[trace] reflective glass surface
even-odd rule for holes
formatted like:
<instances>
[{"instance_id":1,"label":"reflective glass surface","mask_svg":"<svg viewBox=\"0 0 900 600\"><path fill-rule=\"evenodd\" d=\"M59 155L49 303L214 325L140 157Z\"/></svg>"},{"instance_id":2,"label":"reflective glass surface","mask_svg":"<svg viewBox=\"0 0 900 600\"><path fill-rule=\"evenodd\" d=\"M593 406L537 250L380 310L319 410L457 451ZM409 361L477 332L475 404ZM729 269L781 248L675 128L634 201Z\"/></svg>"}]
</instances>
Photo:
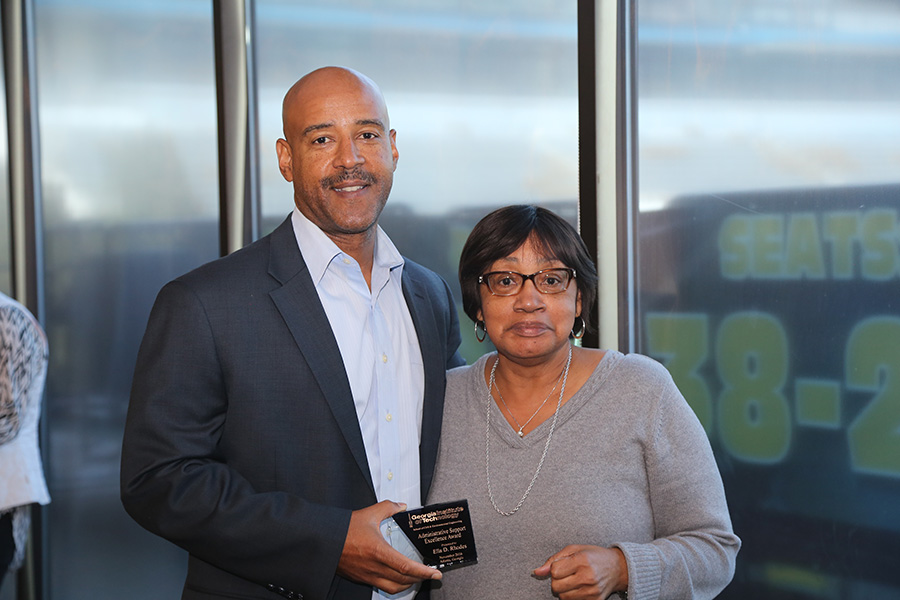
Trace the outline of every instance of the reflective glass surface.
<instances>
[{"instance_id":1,"label":"reflective glass surface","mask_svg":"<svg viewBox=\"0 0 900 600\"><path fill-rule=\"evenodd\" d=\"M736 531L743 539L736 577L722 598L900 598L900 518L900 311L897 292L900 275L900 102L900 8L893 2L838 0L820 3L643 0L637 4L639 148L639 351L664 361L706 428L720 464Z\"/></svg>"},{"instance_id":2,"label":"reflective glass surface","mask_svg":"<svg viewBox=\"0 0 900 600\"><path fill-rule=\"evenodd\" d=\"M324 0L260 0L256 2L262 202L266 230L272 229L293 209L292 190L276 168L275 140L281 136L281 104L284 93L302 75L322 65L343 65L362 71L376 81L384 92L400 155L392 193L380 222L403 254L443 275L460 301L456 271L460 249L473 225L493 208L514 203L540 203L576 223L578 172L576 2L565 0L459 2L447 0L428 2L355 0L338 4ZM460 312L464 341L463 353L472 361L486 350L473 339L470 320Z\"/></svg>"},{"instance_id":3,"label":"reflective glass surface","mask_svg":"<svg viewBox=\"0 0 900 600\"><path fill-rule=\"evenodd\" d=\"M52 501L45 514L49 545L50 598L173 598L180 597L187 557L176 547L142 530L124 513L119 498L119 466L123 427L136 354L155 294L166 281L218 255L218 202L215 89L211 3L207 0L136 1L94 0L35 0L35 16L45 230L41 234L46 262L46 326L51 350L46 402L48 462L46 466Z\"/></svg>"}]
</instances>

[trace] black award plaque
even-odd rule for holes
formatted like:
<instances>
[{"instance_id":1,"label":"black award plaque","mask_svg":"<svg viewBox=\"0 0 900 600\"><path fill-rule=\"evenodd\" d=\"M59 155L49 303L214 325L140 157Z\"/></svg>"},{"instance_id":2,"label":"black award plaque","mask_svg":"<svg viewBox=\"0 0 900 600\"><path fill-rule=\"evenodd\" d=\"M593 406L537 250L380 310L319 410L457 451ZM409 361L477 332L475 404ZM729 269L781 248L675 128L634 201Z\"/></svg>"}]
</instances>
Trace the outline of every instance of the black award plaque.
<instances>
[{"instance_id":1,"label":"black award plaque","mask_svg":"<svg viewBox=\"0 0 900 600\"><path fill-rule=\"evenodd\" d=\"M435 504L420 508L396 513L392 518L396 525L405 535L412 547L413 555L426 565L440 569L461 566L477 562L477 555L467 499L454 502Z\"/></svg>"}]
</instances>

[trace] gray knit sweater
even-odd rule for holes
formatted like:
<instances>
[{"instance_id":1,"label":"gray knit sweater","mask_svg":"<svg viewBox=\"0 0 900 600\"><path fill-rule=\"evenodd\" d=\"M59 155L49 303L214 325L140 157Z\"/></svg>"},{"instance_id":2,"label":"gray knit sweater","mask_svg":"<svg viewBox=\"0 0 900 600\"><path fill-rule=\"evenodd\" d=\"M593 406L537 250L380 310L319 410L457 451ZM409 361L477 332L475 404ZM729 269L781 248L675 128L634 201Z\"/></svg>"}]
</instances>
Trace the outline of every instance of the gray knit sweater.
<instances>
[{"instance_id":1,"label":"gray knit sweater","mask_svg":"<svg viewBox=\"0 0 900 600\"><path fill-rule=\"evenodd\" d=\"M553 418L520 439L493 401L488 404L488 390L483 376L487 355L473 365L452 370L448 375L441 446L428 503L468 499L478 554L478 563L446 572L442 583L431 595L436 600L526 600L551 597L550 582L530 575L549 557L570 543L620 548L627 557L630 600L713 598L732 580L740 540L733 533L720 476L706 434L663 366L647 357L608 351L585 385L562 406L546 459L531 492L518 512L508 518L495 512L488 497L485 463L486 409L491 406L490 473L495 502L505 512L514 508L535 474Z\"/></svg>"}]
</instances>

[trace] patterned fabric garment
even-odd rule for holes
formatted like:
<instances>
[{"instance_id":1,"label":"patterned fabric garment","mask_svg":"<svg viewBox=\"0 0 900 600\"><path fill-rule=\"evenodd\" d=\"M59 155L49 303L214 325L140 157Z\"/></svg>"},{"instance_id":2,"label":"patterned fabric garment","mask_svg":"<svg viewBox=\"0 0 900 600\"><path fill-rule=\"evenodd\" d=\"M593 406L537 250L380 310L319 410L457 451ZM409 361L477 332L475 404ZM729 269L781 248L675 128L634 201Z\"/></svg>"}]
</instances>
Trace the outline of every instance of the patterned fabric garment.
<instances>
[{"instance_id":1,"label":"patterned fabric garment","mask_svg":"<svg viewBox=\"0 0 900 600\"><path fill-rule=\"evenodd\" d=\"M23 562L30 523L30 504L35 501L45 505L49 500L40 464L36 430L47 366L48 352L46 337L36 320L23 306L0 293L0 515L10 514L15 552L9 570L16 570Z\"/></svg>"},{"instance_id":2,"label":"patterned fabric garment","mask_svg":"<svg viewBox=\"0 0 900 600\"><path fill-rule=\"evenodd\" d=\"M21 417L29 410L28 401L35 396L24 392L30 389L36 376L41 372L46 355L41 338L30 334L31 322L30 314L3 306L0 310L0 385L0 444L4 444L16 437L21 426Z\"/></svg>"}]
</instances>

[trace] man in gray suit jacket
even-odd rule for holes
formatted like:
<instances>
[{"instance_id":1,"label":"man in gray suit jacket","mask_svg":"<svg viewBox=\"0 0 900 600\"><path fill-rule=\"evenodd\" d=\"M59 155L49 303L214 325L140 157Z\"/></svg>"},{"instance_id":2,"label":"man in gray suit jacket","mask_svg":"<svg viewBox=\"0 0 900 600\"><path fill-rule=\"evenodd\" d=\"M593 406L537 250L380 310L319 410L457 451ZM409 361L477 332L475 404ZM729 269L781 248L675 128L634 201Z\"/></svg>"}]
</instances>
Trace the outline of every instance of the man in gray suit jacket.
<instances>
[{"instance_id":1,"label":"man in gray suit jacket","mask_svg":"<svg viewBox=\"0 0 900 600\"><path fill-rule=\"evenodd\" d=\"M279 169L293 185L296 210L271 234L229 256L203 266L165 285L156 300L138 357L124 437L121 478L122 503L137 523L188 550L189 564L183 599L242 598L370 599L385 593L414 592L420 582L441 574L392 550L379 527L384 518L425 497L431 481L441 424L446 369L461 364L457 315L446 283L432 272L400 256L376 222L389 194L398 153L382 95L372 80L350 69L327 67L310 73L295 84L284 98L284 138L277 141ZM404 481L398 503L391 482Z\"/></svg>"}]
</instances>

